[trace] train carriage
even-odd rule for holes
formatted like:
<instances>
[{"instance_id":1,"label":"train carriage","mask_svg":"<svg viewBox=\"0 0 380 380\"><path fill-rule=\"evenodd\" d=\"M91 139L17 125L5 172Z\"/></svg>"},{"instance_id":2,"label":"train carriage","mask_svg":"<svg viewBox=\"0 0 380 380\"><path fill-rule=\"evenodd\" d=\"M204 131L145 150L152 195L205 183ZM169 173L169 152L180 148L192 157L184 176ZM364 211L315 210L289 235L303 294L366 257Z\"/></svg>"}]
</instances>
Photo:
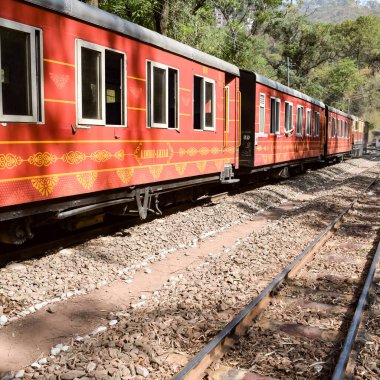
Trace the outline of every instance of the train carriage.
<instances>
[{"instance_id":1,"label":"train carriage","mask_svg":"<svg viewBox=\"0 0 380 380\"><path fill-rule=\"evenodd\" d=\"M30 216L47 212L57 220L103 207L119 206L123 213L128 209L139 212L142 218L146 217L152 198L165 192L211 182L232 181L233 167L237 168L239 71L237 67L168 38L76 0L2 0L0 10L0 52L1 56L0 111L0 220L9 232L2 231L2 241L22 242L30 235ZM134 200L138 203L132 207L125 206ZM18 218L11 226L5 221Z\"/></svg>"},{"instance_id":2,"label":"train carriage","mask_svg":"<svg viewBox=\"0 0 380 380\"><path fill-rule=\"evenodd\" d=\"M355 157L359 157L363 155L364 148L365 132L365 122L357 117L356 116L352 116L352 155Z\"/></svg>"},{"instance_id":3,"label":"train carriage","mask_svg":"<svg viewBox=\"0 0 380 380\"><path fill-rule=\"evenodd\" d=\"M338 156L342 157L351 153L352 147L352 138L351 134L352 128L352 116L344 112L334 108L330 106L326 106L327 133L325 143L325 157L334 156Z\"/></svg>"},{"instance_id":4,"label":"train carriage","mask_svg":"<svg viewBox=\"0 0 380 380\"><path fill-rule=\"evenodd\" d=\"M319 159L323 153L323 140L325 120L324 104L308 96L258 74L241 70L242 112L242 138L240 152L240 165L251 171L261 170L268 166L278 166L310 161Z\"/></svg>"}]
</instances>

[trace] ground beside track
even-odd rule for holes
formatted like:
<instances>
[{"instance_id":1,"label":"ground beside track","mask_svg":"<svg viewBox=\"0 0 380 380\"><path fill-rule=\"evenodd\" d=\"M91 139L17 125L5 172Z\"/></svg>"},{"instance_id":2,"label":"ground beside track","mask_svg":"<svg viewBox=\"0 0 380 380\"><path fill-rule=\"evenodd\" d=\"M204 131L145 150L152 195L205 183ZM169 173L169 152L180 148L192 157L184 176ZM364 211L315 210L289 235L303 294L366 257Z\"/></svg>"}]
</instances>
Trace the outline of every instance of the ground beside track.
<instances>
[{"instance_id":1,"label":"ground beside track","mask_svg":"<svg viewBox=\"0 0 380 380\"><path fill-rule=\"evenodd\" d=\"M216 205L211 204L157 220L130 230L121 232L111 237L104 237L52 256L26 262L20 266L4 268L1 272L3 296L7 298L4 309L6 316L11 317L34 304L61 297L64 292L65 298L74 296L76 291L90 292L97 287L101 288L117 279L129 282L137 265L144 261L161 261L163 267L178 252L168 255L169 250L177 251L185 246L196 245L200 237L208 241L212 232L217 235L218 244L223 244L223 232L217 232L229 225L242 226L267 204L275 206L282 202L297 199L301 208L277 221L269 223L253 234L253 239L247 243L250 248L247 257L234 259L235 246L209 252L214 254L183 273L185 278L173 279L157 295L153 295L139 308L132 309L127 301L124 306L131 316L119 318L119 323L107 332L89 339L84 343L75 343L66 354L48 360L48 364L39 369L27 368L29 378L46 378L48 372L53 379L59 374L75 371L86 371L89 361L94 360L96 376L132 376L134 363L138 363L149 371L151 377L166 376L174 371L177 364L167 356L168 350L172 356L184 351L185 357L202 344L229 318L235 307L240 307L244 302L236 292L241 282L250 282L248 295L255 294L276 264L283 265L273 256L276 239L284 244L283 253L290 261L292 257L288 250L303 247L300 232L294 235L297 239L290 241L285 238L300 224L313 228L313 220L322 223L341 203L326 199L322 208L317 202L309 207L307 215L302 207L310 204L305 199L321 199L328 194L347 197L358 190L341 187L337 189L333 186L344 178L345 171L354 174L375 163L364 159L347 162L286 181L278 185L266 186L258 190L234 196ZM212 311L216 302L219 306L209 330L205 318L199 317L198 308ZM191 331L183 331L180 321L190 321ZM124 342L122 347L112 347L116 340ZM79 352L88 350L92 353L85 357ZM147 279L154 274L140 273ZM153 347L150 351L144 348L147 343ZM74 355L77 359L72 362L66 360ZM301 229L302 237L310 235ZM37 357L49 354L39 351ZM121 369L117 369L122 362L127 364ZM257 260L247 262L253 255ZM39 313L46 313L46 305ZM25 324L29 316L19 322ZM13 321L8 328L16 328ZM84 327L89 322L83 317ZM107 346L105 355L102 342ZM291 222L291 217L297 217L296 221ZM168 322L173 316L175 323ZM189 345L195 342L189 352ZM157 324L162 327L156 331ZM73 297L73 302L79 298ZM246 268L247 263L251 269Z\"/></svg>"}]
</instances>

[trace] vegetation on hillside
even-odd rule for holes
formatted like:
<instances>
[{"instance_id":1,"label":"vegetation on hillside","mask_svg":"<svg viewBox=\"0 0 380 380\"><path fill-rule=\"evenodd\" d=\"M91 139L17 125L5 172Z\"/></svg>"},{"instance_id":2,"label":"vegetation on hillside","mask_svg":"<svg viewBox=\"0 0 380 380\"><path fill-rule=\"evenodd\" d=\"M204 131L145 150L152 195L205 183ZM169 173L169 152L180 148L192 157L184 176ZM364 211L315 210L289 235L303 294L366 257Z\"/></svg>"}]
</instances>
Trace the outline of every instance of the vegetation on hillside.
<instances>
[{"instance_id":1,"label":"vegetation on hillside","mask_svg":"<svg viewBox=\"0 0 380 380\"><path fill-rule=\"evenodd\" d=\"M308 0L304 2L291 0L99 0L99 7L134 22L180 41L239 66L254 71L287 85L287 60L290 59L290 86L338 108L361 116L380 126L380 17L373 14L359 17L354 20L347 20L340 23L321 23L314 19L310 21L310 14L301 11L306 3L325 4L324 0ZM352 0L332 0L333 5L358 3ZM366 4L376 10L378 2L368 0ZM216 12L222 15L223 23L218 25L216 18Z\"/></svg>"}]
</instances>

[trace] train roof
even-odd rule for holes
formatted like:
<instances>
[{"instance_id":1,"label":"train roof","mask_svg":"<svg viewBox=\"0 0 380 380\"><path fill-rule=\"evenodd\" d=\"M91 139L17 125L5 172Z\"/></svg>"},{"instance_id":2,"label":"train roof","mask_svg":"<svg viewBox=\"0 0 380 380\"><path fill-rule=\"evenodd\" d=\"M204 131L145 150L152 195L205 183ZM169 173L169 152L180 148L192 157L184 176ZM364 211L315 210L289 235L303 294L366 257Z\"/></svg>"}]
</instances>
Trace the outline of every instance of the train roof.
<instances>
[{"instance_id":1,"label":"train roof","mask_svg":"<svg viewBox=\"0 0 380 380\"><path fill-rule=\"evenodd\" d=\"M328 109L329 112L335 113L341 116L346 117L352 119L353 119L353 116L349 114L337 109L331 106L327 105L326 105Z\"/></svg>"},{"instance_id":2,"label":"train roof","mask_svg":"<svg viewBox=\"0 0 380 380\"><path fill-rule=\"evenodd\" d=\"M257 73L254 73L257 82L277 90L279 91L309 102L322 108L325 108L325 104L322 102L309 96L291 88L280 83L263 76Z\"/></svg>"},{"instance_id":3,"label":"train roof","mask_svg":"<svg viewBox=\"0 0 380 380\"><path fill-rule=\"evenodd\" d=\"M236 76L240 76L239 68L234 65L193 48L189 46L155 32L97 8L76 0L22 0L25 2L33 4L86 22L133 38L146 43L174 53L205 65L216 68L222 71L230 73Z\"/></svg>"}]
</instances>

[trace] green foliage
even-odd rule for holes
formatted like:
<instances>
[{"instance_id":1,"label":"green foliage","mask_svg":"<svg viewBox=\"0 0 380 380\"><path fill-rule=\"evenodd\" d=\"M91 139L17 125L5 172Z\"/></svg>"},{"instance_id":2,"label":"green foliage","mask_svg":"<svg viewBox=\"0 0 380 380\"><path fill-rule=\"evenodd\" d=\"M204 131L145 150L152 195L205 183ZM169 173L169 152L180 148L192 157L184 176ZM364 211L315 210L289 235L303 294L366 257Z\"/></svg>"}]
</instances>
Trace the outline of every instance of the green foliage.
<instances>
[{"instance_id":1,"label":"green foliage","mask_svg":"<svg viewBox=\"0 0 380 380\"><path fill-rule=\"evenodd\" d=\"M138 24L159 32L198 49L249 70L255 71L286 84L288 75L287 58L291 61L290 74L290 86L342 109L370 117L380 109L380 17L373 14L359 17L363 7L355 0L298 0L187 0L99 0L99 7ZM330 12L332 17L335 9L348 11L341 17L346 20L338 24L317 22L321 12ZM367 1L364 14L380 12L380 5L374 1ZM218 25L216 18L216 11L223 15L223 22ZM356 16L354 20L347 20L347 13L353 11ZM379 119L375 116L374 123Z\"/></svg>"}]
</instances>

